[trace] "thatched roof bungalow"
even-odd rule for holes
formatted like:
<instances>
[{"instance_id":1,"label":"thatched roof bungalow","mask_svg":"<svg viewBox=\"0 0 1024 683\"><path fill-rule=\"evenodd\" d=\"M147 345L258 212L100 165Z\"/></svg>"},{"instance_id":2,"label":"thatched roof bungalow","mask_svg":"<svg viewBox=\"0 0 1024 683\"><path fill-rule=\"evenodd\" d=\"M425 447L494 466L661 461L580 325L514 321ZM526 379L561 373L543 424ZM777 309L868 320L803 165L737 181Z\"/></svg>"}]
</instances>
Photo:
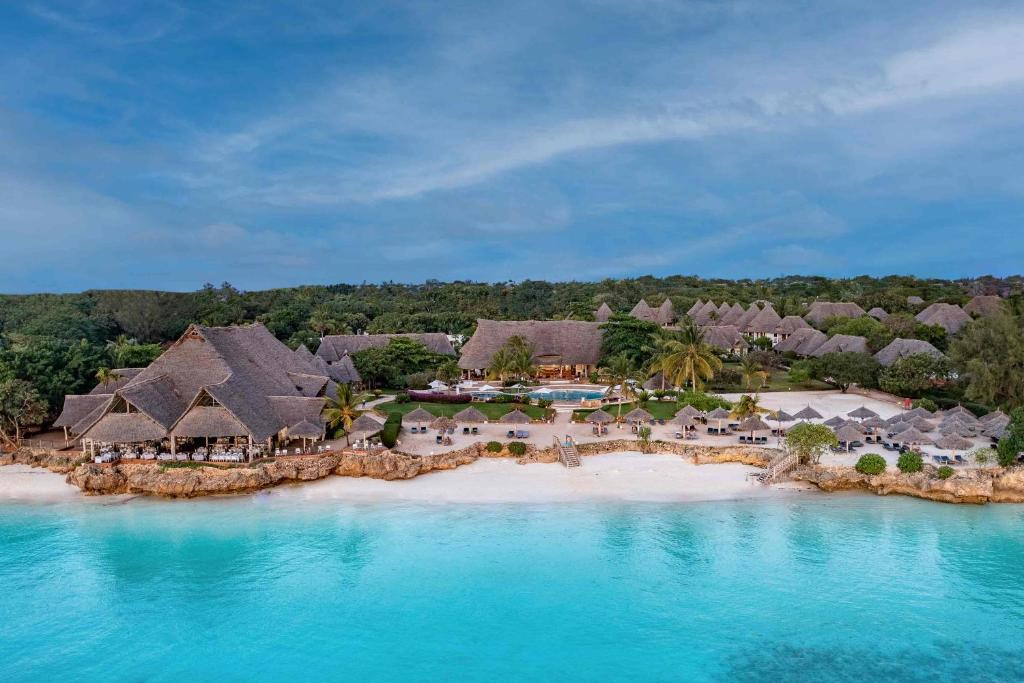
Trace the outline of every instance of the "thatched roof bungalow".
<instances>
[{"instance_id":1,"label":"thatched roof bungalow","mask_svg":"<svg viewBox=\"0 0 1024 683\"><path fill-rule=\"evenodd\" d=\"M736 355L740 355L746 352L749 348L749 344L743 335L735 325L716 325L703 328L704 336L704 342L711 346L724 352Z\"/></svg>"},{"instance_id":2,"label":"thatched roof bungalow","mask_svg":"<svg viewBox=\"0 0 1024 683\"><path fill-rule=\"evenodd\" d=\"M858 318L867 314L862 307L855 303L851 302L831 302L817 301L810 304L808 311L803 318L815 326L819 326L827 319L833 317L839 317Z\"/></svg>"},{"instance_id":3,"label":"thatched roof bungalow","mask_svg":"<svg viewBox=\"0 0 1024 683\"><path fill-rule=\"evenodd\" d=\"M603 323L607 322L613 314L613 311L606 302L602 302L599 308L594 311L594 318L596 322Z\"/></svg>"},{"instance_id":4,"label":"thatched roof bungalow","mask_svg":"<svg viewBox=\"0 0 1024 683\"><path fill-rule=\"evenodd\" d=\"M545 374L557 374L561 376L585 376L594 371L600 359L602 332L599 323L569 320L551 321L502 321L479 319L474 334L462 349L459 365L468 375L482 375L489 366L493 355L506 344L512 336L521 336L534 347L534 364Z\"/></svg>"},{"instance_id":5,"label":"thatched roof bungalow","mask_svg":"<svg viewBox=\"0 0 1024 683\"><path fill-rule=\"evenodd\" d=\"M112 393L67 397L58 424L84 442L134 443L170 440L172 452L181 438L242 437L252 444L271 444L273 439L286 440L292 428L309 434L311 424L322 437L325 428L320 416L331 379L301 355L291 351L260 324L226 327L190 326L179 340L150 365Z\"/></svg>"},{"instance_id":6,"label":"thatched roof bungalow","mask_svg":"<svg viewBox=\"0 0 1024 683\"><path fill-rule=\"evenodd\" d=\"M889 318L889 313L880 307L872 307L867 313L867 315L879 321L883 322Z\"/></svg>"},{"instance_id":7,"label":"thatched roof bungalow","mask_svg":"<svg viewBox=\"0 0 1024 683\"><path fill-rule=\"evenodd\" d=\"M445 333L396 333L394 334L370 334L328 335L323 338L316 354L330 364L335 362L345 355L350 355L369 348L377 348L386 347L393 338L406 338L420 343L432 352L443 355L456 356L455 350Z\"/></svg>"},{"instance_id":8,"label":"thatched roof bungalow","mask_svg":"<svg viewBox=\"0 0 1024 683\"><path fill-rule=\"evenodd\" d=\"M797 355L804 356L808 356L819 347L827 341L827 337L823 332L810 327L797 329L794 331L785 339L781 341L775 346L775 350L782 352L791 352Z\"/></svg>"},{"instance_id":9,"label":"thatched roof bungalow","mask_svg":"<svg viewBox=\"0 0 1024 683\"><path fill-rule=\"evenodd\" d=\"M955 334L965 325L971 321L971 317L962 309L958 305L945 303L933 303L915 316L916 320L922 324L942 326L950 336Z\"/></svg>"},{"instance_id":10,"label":"thatched roof bungalow","mask_svg":"<svg viewBox=\"0 0 1024 683\"><path fill-rule=\"evenodd\" d=\"M972 298L962 309L971 316L982 316L993 315L1005 311L1005 305L1004 301L1000 296L994 295L980 295Z\"/></svg>"},{"instance_id":11,"label":"thatched roof bungalow","mask_svg":"<svg viewBox=\"0 0 1024 683\"><path fill-rule=\"evenodd\" d=\"M831 353L868 353L868 345L867 340L864 336L846 335L837 334L826 341L813 351L807 354L813 357L819 357Z\"/></svg>"},{"instance_id":12,"label":"thatched roof bungalow","mask_svg":"<svg viewBox=\"0 0 1024 683\"><path fill-rule=\"evenodd\" d=\"M875 354L875 358L883 366L889 367L901 359L913 355L924 354L938 358L944 357L942 353L929 342L922 340L897 338Z\"/></svg>"},{"instance_id":13,"label":"thatched roof bungalow","mask_svg":"<svg viewBox=\"0 0 1024 683\"><path fill-rule=\"evenodd\" d=\"M670 299L666 298L660 306L656 308L650 306L645 299L641 299L630 312L630 316L638 319L656 323L661 326L666 327L672 325L675 321L674 307Z\"/></svg>"}]
</instances>

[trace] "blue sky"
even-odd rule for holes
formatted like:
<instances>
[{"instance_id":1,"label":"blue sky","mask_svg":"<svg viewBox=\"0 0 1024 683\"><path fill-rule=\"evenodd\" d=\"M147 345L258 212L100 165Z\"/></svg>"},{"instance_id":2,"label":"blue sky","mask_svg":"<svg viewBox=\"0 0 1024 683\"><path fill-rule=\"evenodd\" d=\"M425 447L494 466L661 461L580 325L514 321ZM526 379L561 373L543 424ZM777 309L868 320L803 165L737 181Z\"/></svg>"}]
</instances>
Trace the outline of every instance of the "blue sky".
<instances>
[{"instance_id":1,"label":"blue sky","mask_svg":"<svg viewBox=\"0 0 1024 683\"><path fill-rule=\"evenodd\" d=\"M1018 2L733 2L638 0L575 2L260 3L37 1L0 6L0 292L69 291L90 288L190 289L224 279L246 289L313 283L440 279L578 279L680 273L727 277L758 277L794 273L837 275L905 273L945 277L1022 272L1024 240L1024 7Z\"/></svg>"}]
</instances>

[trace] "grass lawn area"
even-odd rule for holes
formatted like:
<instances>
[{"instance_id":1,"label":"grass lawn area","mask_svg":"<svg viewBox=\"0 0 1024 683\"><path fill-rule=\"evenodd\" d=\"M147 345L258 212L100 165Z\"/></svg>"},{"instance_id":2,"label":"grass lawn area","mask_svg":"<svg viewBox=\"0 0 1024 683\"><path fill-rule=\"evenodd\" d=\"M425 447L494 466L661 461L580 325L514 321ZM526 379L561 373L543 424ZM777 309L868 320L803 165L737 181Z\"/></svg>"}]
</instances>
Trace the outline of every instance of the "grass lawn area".
<instances>
[{"instance_id":1,"label":"grass lawn area","mask_svg":"<svg viewBox=\"0 0 1024 683\"><path fill-rule=\"evenodd\" d=\"M671 419L679 409L675 400L667 401L660 401L652 400L647 403L645 409L656 419ZM573 411L572 418L575 421L581 420L597 409L580 409ZM615 405L605 406L603 409L614 417L619 415L619 406ZM633 403L627 403L621 405L621 415L624 416L637 406Z\"/></svg>"},{"instance_id":2,"label":"grass lawn area","mask_svg":"<svg viewBox=\"0 0 1024 683\"><path fill-rule=\"evenodd\" d=\"M831 389L835 387L814 379L804 383L796 383L791 381L787 370L776 369L772 371L767 384L759 390L761 392L799 390L807 391ZM747 393L754 388L749 389L741 382L733 386L715 389L715 393ZM739 372L741 371L739 363L726 363L723 367Z\"/></svg>"},{"instance_id":3,"label":"grass lawn area","mask_svg":"<svg viewBox=\"0 0 1024 683\"><path fill-rule=\"evenodd\" d=\"M392 401L378 405L375 409L384 415L393 412L398 412L404 415L419 407L423 408L435 416L446 416L450 417L470 406L480 410L489 420L494 421L506 414L518 408L527 414L533 419L544 419L546 410L534 405L526 406L508 403L488 403L478 402L459 404L448 404L423 402L396 403Z\"/></svg>"}]
</instances>

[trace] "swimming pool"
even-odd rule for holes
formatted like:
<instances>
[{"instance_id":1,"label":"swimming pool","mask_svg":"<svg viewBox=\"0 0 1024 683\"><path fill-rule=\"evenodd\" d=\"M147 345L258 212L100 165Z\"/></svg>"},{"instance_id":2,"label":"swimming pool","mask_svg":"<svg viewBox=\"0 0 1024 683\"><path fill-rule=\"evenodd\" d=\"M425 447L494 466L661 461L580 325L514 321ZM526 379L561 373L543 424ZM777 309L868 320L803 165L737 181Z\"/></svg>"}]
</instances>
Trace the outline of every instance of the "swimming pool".
<instances>
[{"instance_id":1,"label":"swimming pool","mask_svg":"<svg viewBox=\"0 0 1024 683\"><path fill-rule=\"evenodd\" d=\"M602 398L605 394L603 390L565 389L548 389L542 388L525 394L533 399L546 399L561 402L577 402ZM515 396L520 394L510 392L487 391L483 392L474 392L474 397L493 398L499 395Z\"/></svg>"}]
</instances>

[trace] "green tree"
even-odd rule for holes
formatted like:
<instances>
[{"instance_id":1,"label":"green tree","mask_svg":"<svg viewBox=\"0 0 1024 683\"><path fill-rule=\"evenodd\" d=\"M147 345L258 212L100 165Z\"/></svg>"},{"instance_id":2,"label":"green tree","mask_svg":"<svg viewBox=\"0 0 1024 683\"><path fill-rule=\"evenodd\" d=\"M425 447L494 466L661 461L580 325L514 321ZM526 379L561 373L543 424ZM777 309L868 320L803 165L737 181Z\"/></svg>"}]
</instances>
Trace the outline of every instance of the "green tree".
<instances>
[{"instance_id":1,"label":"green tree","mask_svg":"<svg viewBox=\"0 0 1024 683\"><path fill-rule=\"evenodd\" d=\"M95 376L100 385L106 386L117 382L122 376L115 371L105 367L102 367L97 371Z\"/></svg>"},{"instance_id":2,"label":"green tree","mask_svg":"<svg viewBox=\"0 0 1024 683\"><path fill-rule=\"evenodd\" d=\"M748 354L740 360L740 370L745 386L749 391L753 386L755 390L760 390L768 381L769 373L764 368L764 366L759 362L757 357L751 354Z\"/></svg>"},{"instance_id":3,"label":"green tree","mask_svg":"<svg viewBox=\"0 0 1024 683\"><path fill-rule=\"evenodd\" d=\"M823 424L800 423L788 430L785 439L785 443L788 450L796 455L801 463L818 463L821 456L833 448L838 446L838 441L833 431Z\"/></svg>"},{"instance_id":4,"label":"green tree","mask_svg":"<svg viewBox=\"0 0 1024 683\"><path fill-rule=\"evenodd\" d=\"M861 456L858 460L855 466L855 470L863 474L872 475L882 474L886 469L887 465L885 459L880 455L872 453L868 453Z\"/></svg>"},{"instance_id":5,"label":"green tree","mask_svg":"<svg viewBox=\"0 0 1024 683\"><path fill-rule=\"evenodd\" d=\"M966 384L965 393L966 398L992 406L998 406L1009 409L1024 405L1024 327L1019 317L1008 314L1001 314L981 318L967 325L949 347L949 356L961 379Z\"/></svg>"},{"instance_id":6,"label":"green tree","mask_svg":"<svg viewBox=\"0 0 1024 683\"><path fill-rule=\"evenodd\" d=\"M713 348L704 342L704 332L691 323L683 325L677 337L661 343L659 354L650 364L652 372L662 372L674 386L684 386L689 383L695 392L702 387L704 381L709 381L722 366L722 362Z\"/></svg>"},{"instance_id":7,"label":"green tree","mask_svg":"<svg viewBox=\"0 0 1024 683\"><path fill-rule=\"evenodd\" d=\"M923 457L921 453L914 451L908 451L899 455L897 466L902 473L914 473L922 471L923 467Z\"/></svg>"},{"instance_id":8,"label":"green tree","mask_svg":"<svg viewBox=\"0 0 1024 683\"><path fill-rule=\"evenodd\" d=\"M461 377L461 370L456 360L449 360L438 366L436 373L437 379L448 384L456 383Z\"/></svg>"},{"instance_id":9,"label":"green tree","mask_svg":"<svg viewBox=\"0 0 1024 683\"><path fill-rule=\"evenodd\" d=\"M27 427L40 424L46 419L48 412L48 405L29 382L17 379L0 380L0 439L12 447L17 447L21 442L23 430Z\"/></svg>"},{"instance_id":10,"label":"green tree","mask_svg":"<svg viewBox=\"0 0 1024 683\"><path fill-rule=\"evenodd\" d=\"M761 410L760 404L757 396L746 395L742 395L738 401L734 405L730 414L736 419L741 420L760 414Z\"/></svg>"},{"instance_id":11,"label":"green tree","mask_svg":"<svg viewBox=\"0 0 1024 683\"><path fill-rule=\"evenodd\" d=\"M657 345L661 330L657 324L623 315L616 315L600 327L603 331L601 353L603 363L616 356L625 355L634 368L646 367L649 363L653 350Z\"/></svg>"},{"instance_id":12,"label":"green tree","mask_svg":"<svg viewBox=\"0 0 1024 683\"><path fill-rule=\"evenodd\" d=\"M349 384L339 384L337 388L337 398L326 398L325 405L322 415L327 425L334 430L339 428L343 429L346 435L346 444L348 444L348 434L353 422L358 415L357 401Z\"/></svg>"},{"instance_id":13,"label":"green tree","mask_svg":"<svg viewBox=\"0 0 1024 683\"><path fill-rule=\"evenodd\" d=\"M866 337L869 348L873 353L879 351L891 342L894 338L892 332L881 322L869 316L864 316L857 318L845 318L828 328L829 337L841 334Z\"/></svg>"},{"instance_id":14,"label":"green tree","mask_svg":"<svg viewBox=\"0 0 1024 683\"><path fill-rule=\"evenodd\" d=\"M1009 467L1015 464L1020 454L1024 453L1024 408L1016 408L1010 414L1011 420L1004 435L997 444L997 459L1001 467Z\"/></svg>"},{"instance_id":15,"label":"green tree","mask_svg":"<svg viewBox=\"0 0 1024 683\"><path fill-rule=\"evenodd\" d=\"M813 361L814 374L815 378L837 386L844 393L854 384L864 387L876 387L880 365L870 354L851 352L841 353L828 353Z\"/></svg>"},{"instance_id":16,"label":"green tree","mask_svg":"<svg viewBox=\"0 0 1024 683\"><path fill-rule=\"evenodd\" d=\"M909 397L917 397L934 386L938 382L948 378L950 371L948 359L921 353L908 356L898 360L890 366L882 369L879 375L878 382L881 389L892 394Z\"/></svg>"},{"instance_id":17,"label":"green tree","mask_svg":"<svg viewBox=\"0 0 1024 683\"><path fill-rule=\"evenodd\" d=\"M623 354L609 359L606 365L600 370L600 376L612 386L618 385L620 389L620 400L617 406L617 417L621 419L622 403L635 396L636 384L643 380L643 374L638 371L627 355Z\"/></svg>"}]
</instances>

